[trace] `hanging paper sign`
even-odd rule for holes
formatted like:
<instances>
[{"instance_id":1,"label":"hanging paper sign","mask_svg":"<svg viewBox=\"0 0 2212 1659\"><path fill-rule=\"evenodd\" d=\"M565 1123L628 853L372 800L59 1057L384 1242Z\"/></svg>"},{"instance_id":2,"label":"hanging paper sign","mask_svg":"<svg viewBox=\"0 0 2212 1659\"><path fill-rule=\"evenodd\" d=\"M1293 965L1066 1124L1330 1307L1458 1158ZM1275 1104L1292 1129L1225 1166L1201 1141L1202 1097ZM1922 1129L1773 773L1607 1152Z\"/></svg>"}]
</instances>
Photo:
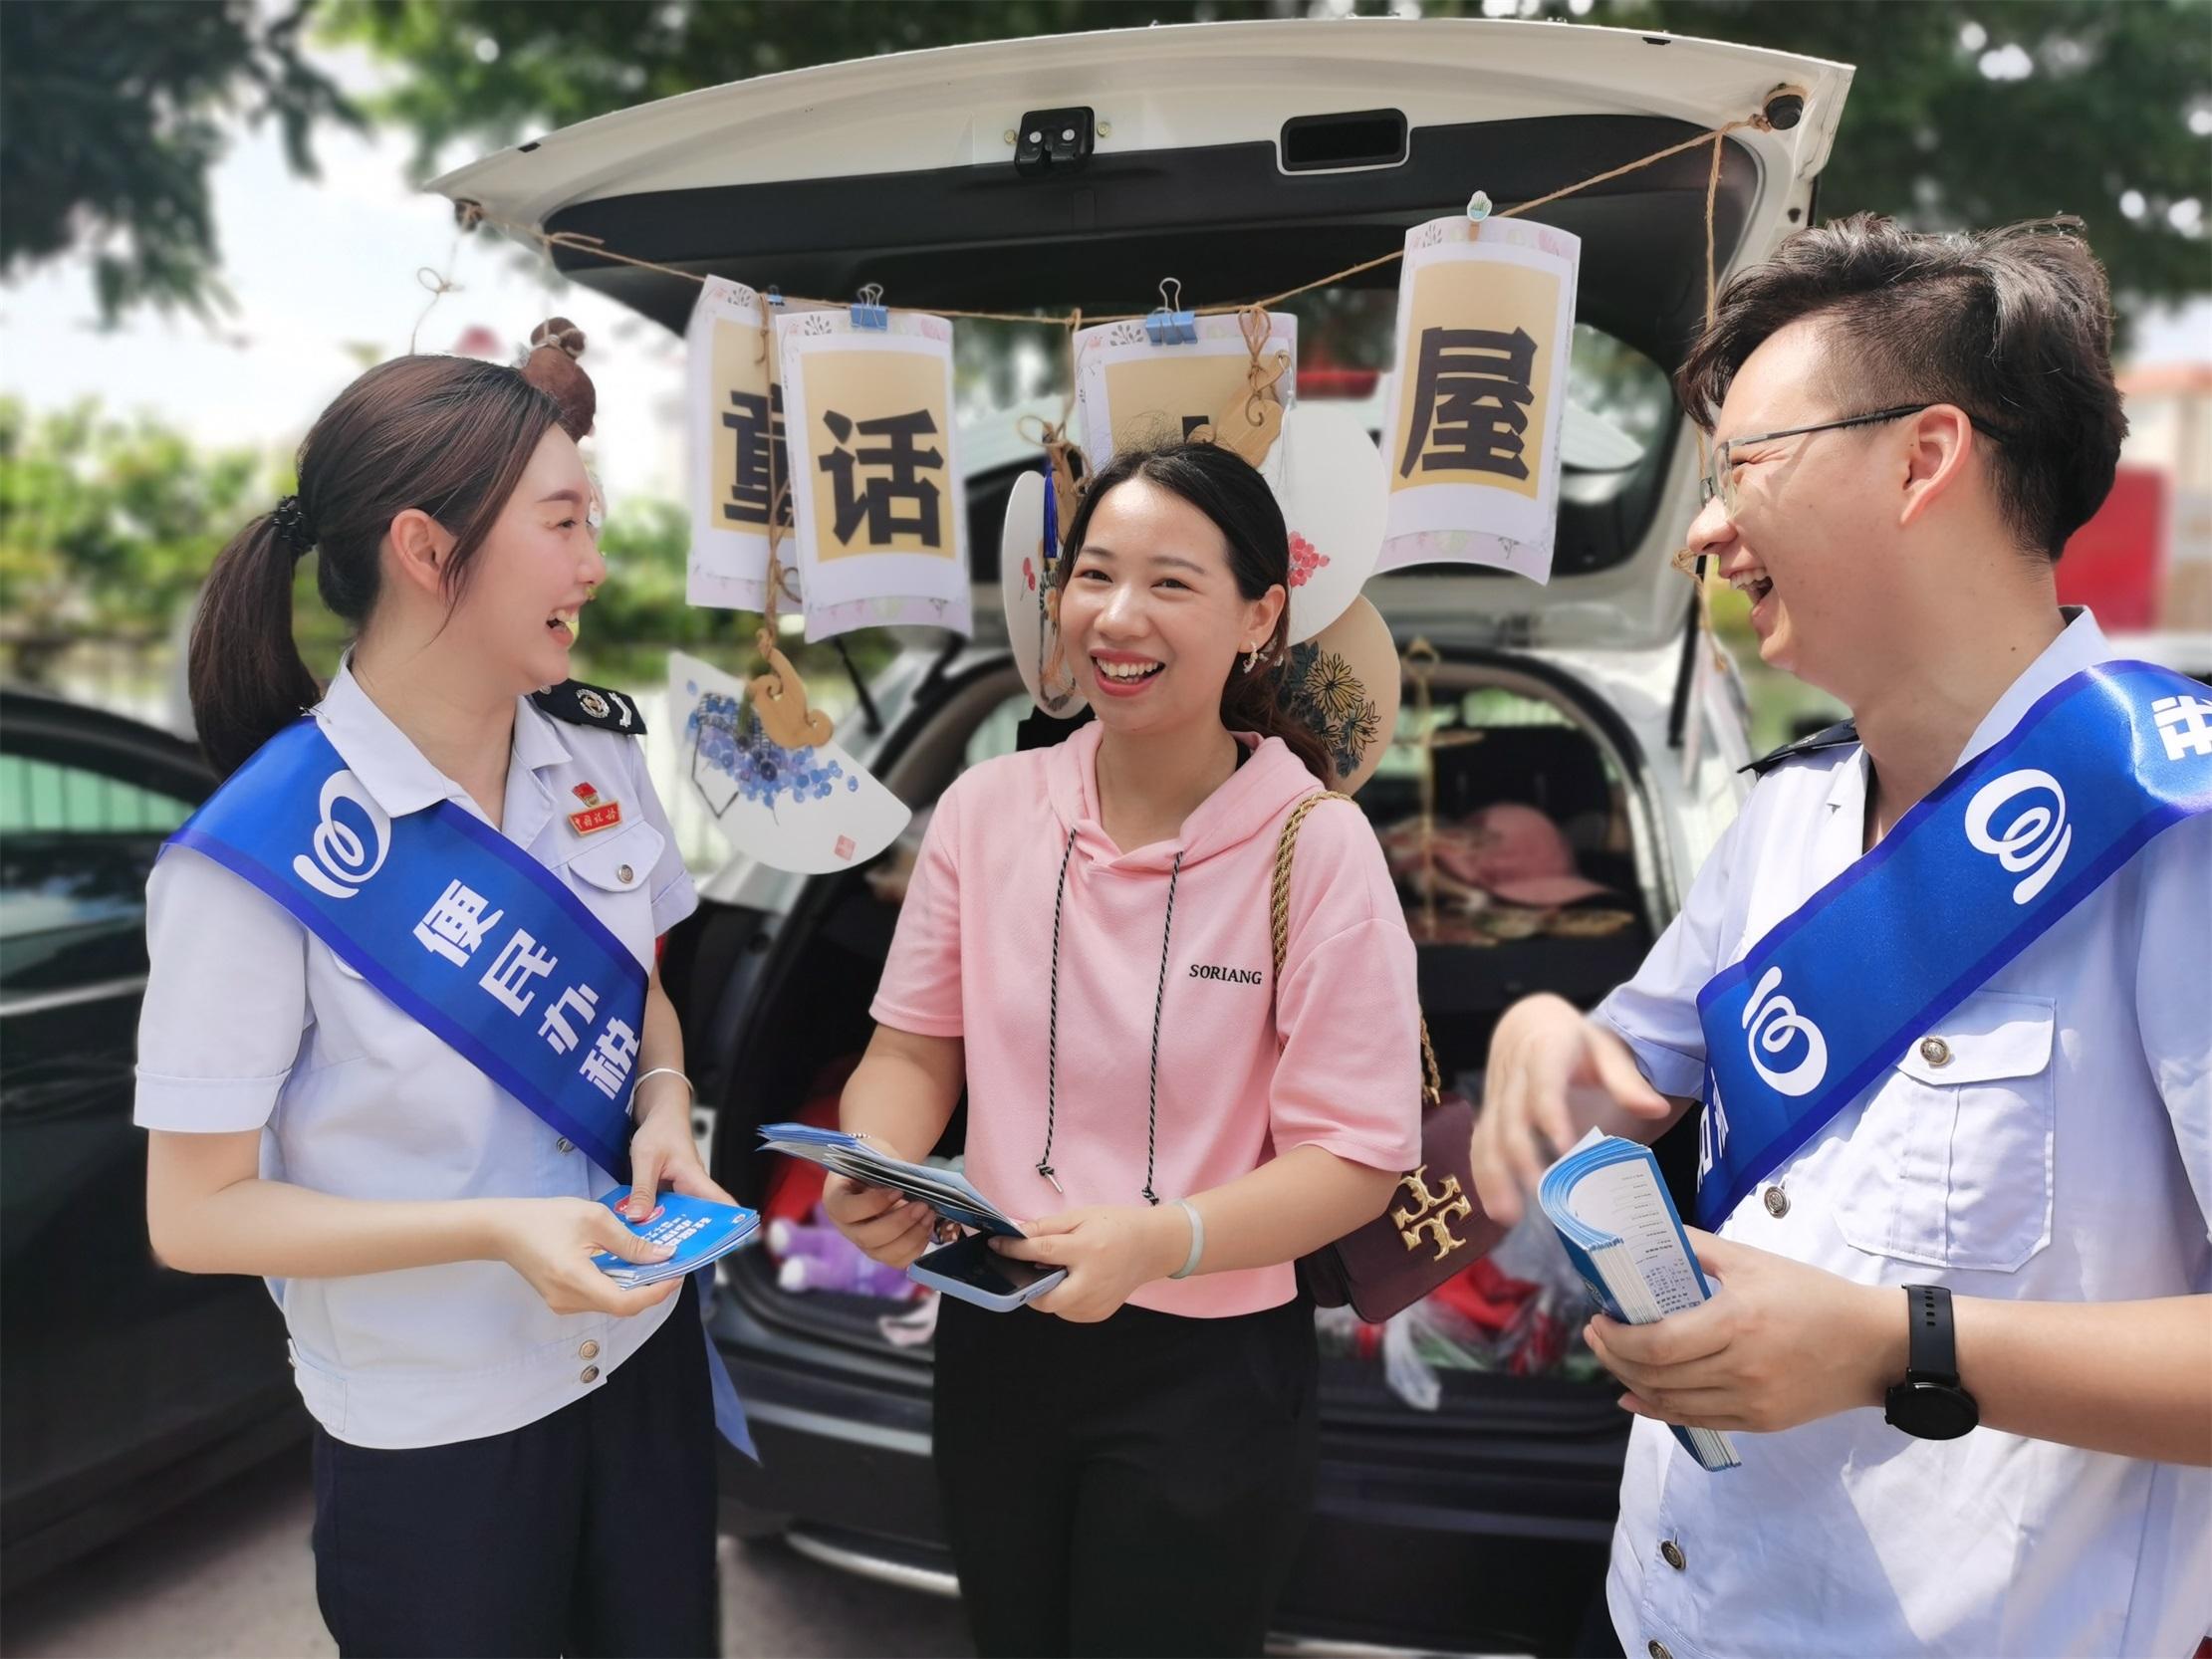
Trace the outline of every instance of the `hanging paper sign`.
<instances>
[{"instance_id":1,"label":"hanging paper sign","mask_svg":"<svg viewBox=\"0 0 2212 1659\"><path fill-rule=\"evenodd\" d=\"M1407 234L1399 298L1393 398L1386 442L1389 506L1380 570L1435 562L1490 565L1546 583L1553 559L1568 371L1579 265L1579 238L1547 226L1492 217L1478 227L1463 214L1418 225Z\"/></svg>"},{"instance_id":2,"label":"hanging paper sign","mask_svg":"<svg viewBox=\"0 0 2212 1659\"><path fill-rule=\"evenodd\" d=\"M779 490L791 476L784 436L783 394L761 297L750 287L709 276L687 326L687 427L690 439L691 543L686 589L688 602L704 606L760 610L765 600L771 516L779 513ZM781 556L788 575L797 576L789 499L780 502Z\"/></svg>"},{"instance_id":3,"label":"hanging paper sign","mask_svg":"<svg viewBox=\"0 0 2212 1659\"><path fill-rule=\"evenodd\" d=\"M1040 710L1057 718L1075 718L1086 705L1063 654L1051 610L1051 565L1045 555L1045 482L1040 471L1021 474L1014 483L1003 522L1000 556L1001 593L1011 652L1032 700Z\"/></svg>"},{"instance_id":4,"label":"hanging paper sign","mask_svg":"<svg viewBox=\"0 0 2212 1659\"><path fill-rule=\"evenodd\" d=\"M761 706L748 684L679 651L669 658L670 705L681 717L679 768L734 849L779 869L812 874L859 867L893 842L910 818L907 808L834 741L815 742L804 730L783 730L790 743L776 740L781 721Z\"/></svg>"},{"instance_id":5,"label":"hanging paper sign","mask_svg":"<svg viewBox=\"0 0 2212 1659\"><path fill-rule=\"evenodd\" d=\"M971 624L963 490L954 450L951 328L944 318L894 313L885 329L855 329L848 311L825 310L777 318L776 329L784 375L785 410L794 464L794 537L810 641L886 619L925 621L966 634Z\"/></svg>"},{"instance_id":6,"label":"hanging paper sign","mask_svg":"<svg viewBox=\"0 0 2212 1659\"><path fill-rule=\"evenodd\" d=\"M1315 637L1347 612L1377 566L1388 503L1384 461L1360 418L1343 405L1320 403L1300 406L1285 415L1277 449L1283 457L1278 497L1290 536L1289 641L1295 644Z\"/></svg>"},{"instance_id":7,"label":"hanging paper sign","mask_svg":"<svg viewBox=\"0 0 2212 1659\"><path fill-rule=\"evenodd\" d=\"M1078 332L1075 345L1078 422L1089 464L1096 471L1124 449L1185 438L1241 403L1249 385L1254 355L1235 314L1197 317L1195 343L1153 344L1140 321L1123 321ZM1271 368L1279 359L1284 371L1275 385L1283 403L1289 404L1297 357L1297 321L1289 314L1269 313L1261 360ZM1271 451L1261 470L1277 477L1279 463Z\"/></svg>"}]
</instances>

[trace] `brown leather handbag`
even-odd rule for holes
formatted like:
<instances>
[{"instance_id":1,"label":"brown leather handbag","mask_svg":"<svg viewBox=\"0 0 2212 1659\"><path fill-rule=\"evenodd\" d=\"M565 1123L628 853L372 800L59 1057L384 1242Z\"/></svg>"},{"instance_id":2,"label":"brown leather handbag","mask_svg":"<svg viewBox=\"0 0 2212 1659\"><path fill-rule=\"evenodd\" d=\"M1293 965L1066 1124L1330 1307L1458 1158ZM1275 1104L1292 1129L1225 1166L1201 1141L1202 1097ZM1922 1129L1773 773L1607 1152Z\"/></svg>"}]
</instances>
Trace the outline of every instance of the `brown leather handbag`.
<instances>
[{"instance_id":1,"label":"brown leather handbag","mask_svg":"<svg viewBox=\"0 0 2212 1659\"><path fill-rule=\"evenodd\" d=\"M1442 1096L1439 1070L1424 1018L1420 1023L1422 1069L1422 1161L1403 1175L1385 1214L1299 1260L1300 1281L1319 1306L1351 1305L1362 1320L1378 1324L1414 1304L1492 1249L1507 1231L1484 1214L1475 1195L1471 1171L1472 1103ZM1279 839L1271 891L1274 986L1280 983L1287 947L1290 879L1297 836L1305 817L1323 801L1352 801L1349 796L1329 791L1305 799L1289 816Z\"/></svg>"}]
</instances>

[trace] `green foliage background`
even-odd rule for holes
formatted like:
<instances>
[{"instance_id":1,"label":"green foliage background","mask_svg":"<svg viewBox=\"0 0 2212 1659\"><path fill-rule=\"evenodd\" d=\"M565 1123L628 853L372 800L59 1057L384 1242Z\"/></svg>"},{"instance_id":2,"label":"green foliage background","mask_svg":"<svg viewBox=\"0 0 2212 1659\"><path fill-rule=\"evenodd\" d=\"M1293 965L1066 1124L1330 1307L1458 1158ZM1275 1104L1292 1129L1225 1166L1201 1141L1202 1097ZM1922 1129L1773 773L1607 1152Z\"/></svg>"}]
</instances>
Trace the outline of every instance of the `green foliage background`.
<instances>
[{"instance_id":1,"label":"green foliage background","mask_svg":"<svg viewBox=\"0 0 2212 1659\"><path fill-rule=\"evenodd\" d=\"M412 136L422 172L442 149L490 147L624 107L723 82L840 59L970 41L1184 21L1302 15L1292 0L672 0L654 4L538 0L313 0L282 10L255 0L10 0L0 7L0 104L9 116L0 157L0 276L71 249L90 249L99 307L112 320L138 305L212 313L226 306L206 178L233 119L279 121L295 168L313 172L313 135L321 123L392 122ZM2212 291L2204 223L2168 210L2212 195L2212 8L2194 0L1595 0L1523 1L1520 15L1717 38L1852 62L1858 69L1821 199L1824 216L1872 207L1929 228L1993 223L2067 210L2081 215L2109 270L2123 311ZM88 406L40 413L0 400L0 672L36 678L74 638L159 638L230 532L288 485L283 458L198 450L185 432L147 419L118 420ZM614 640L706 645L749 639L754 619L689 609L682 601L685 522L672 503L619 505L605 540L618 577L595 611L587 655L601 659ZM354 108L313 60L315 41L359 43L403 73L395 90L368 110ZM308 597L301 612L315 651L335 652L338 626ZM1479 13L1479 0L1426 0L1425 17Z\"/></svg>"}]
</instances>

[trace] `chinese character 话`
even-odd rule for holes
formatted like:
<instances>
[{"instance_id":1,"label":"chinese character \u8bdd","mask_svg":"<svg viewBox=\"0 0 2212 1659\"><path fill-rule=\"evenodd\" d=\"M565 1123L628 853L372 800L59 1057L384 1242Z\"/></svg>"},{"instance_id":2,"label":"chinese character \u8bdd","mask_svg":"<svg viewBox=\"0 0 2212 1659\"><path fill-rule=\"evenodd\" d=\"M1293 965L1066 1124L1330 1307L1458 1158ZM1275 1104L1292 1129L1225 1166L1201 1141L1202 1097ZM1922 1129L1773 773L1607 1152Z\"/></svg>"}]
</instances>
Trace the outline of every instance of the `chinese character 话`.
<instances>
[{"instance_id":1,"label":"chinese character \u8bdd","mask_svg":"<svg viewBox=\"0 0 2212 1659\"><path fill-rule=\"evenodd\" d=\"M925 470L941 470L945 462L938 448L917 449L916 438L937 432L932 414L926 409L857 423L836 411L825 411L822 419L839 446L818 459L819 468L832 476L836 506L833 534L840 543L849 544L864 517L870 543L883 544L901 533L918 537L929 549L941 548L938 484L918 475ZM884 439L880 445L853 450L845 447L856 431L864 436ZM910 503L910 516L895 514L894 504ZM868 476L856 482L856 468L867 470Z\"/></svg>"}]
</instances>

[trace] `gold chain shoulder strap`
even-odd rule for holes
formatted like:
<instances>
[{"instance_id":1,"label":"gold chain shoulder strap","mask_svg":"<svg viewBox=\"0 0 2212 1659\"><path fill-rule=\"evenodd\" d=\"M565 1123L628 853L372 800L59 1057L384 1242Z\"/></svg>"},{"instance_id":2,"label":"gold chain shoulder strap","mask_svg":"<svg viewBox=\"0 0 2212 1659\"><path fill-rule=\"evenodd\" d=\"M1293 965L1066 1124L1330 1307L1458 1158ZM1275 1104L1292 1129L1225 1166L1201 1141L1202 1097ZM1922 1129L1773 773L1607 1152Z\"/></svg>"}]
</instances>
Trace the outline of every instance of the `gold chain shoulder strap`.
<instances>
[{"instance_id":1,"label":"gold chain shoulder strap","mask_svg":"<svg viewBox=\"0 0 2212 1659\"><path fill-rule=\"evenodd\" d=\"M1330 801L1351 802L1352 798L1341 792L1318 792L1301 801L1289 816L1280 834L1271 883L1271 924L1273 971L1271 995L1279 985L1287 952L1290 885L1296 841L1304 820L1317 806ZM1441 1077L1424 1015L1419 1019L1423 1076L1422 1090L1424 1106L1433 1107L1441 1100Z\"/></svg>"}]
</instances>

